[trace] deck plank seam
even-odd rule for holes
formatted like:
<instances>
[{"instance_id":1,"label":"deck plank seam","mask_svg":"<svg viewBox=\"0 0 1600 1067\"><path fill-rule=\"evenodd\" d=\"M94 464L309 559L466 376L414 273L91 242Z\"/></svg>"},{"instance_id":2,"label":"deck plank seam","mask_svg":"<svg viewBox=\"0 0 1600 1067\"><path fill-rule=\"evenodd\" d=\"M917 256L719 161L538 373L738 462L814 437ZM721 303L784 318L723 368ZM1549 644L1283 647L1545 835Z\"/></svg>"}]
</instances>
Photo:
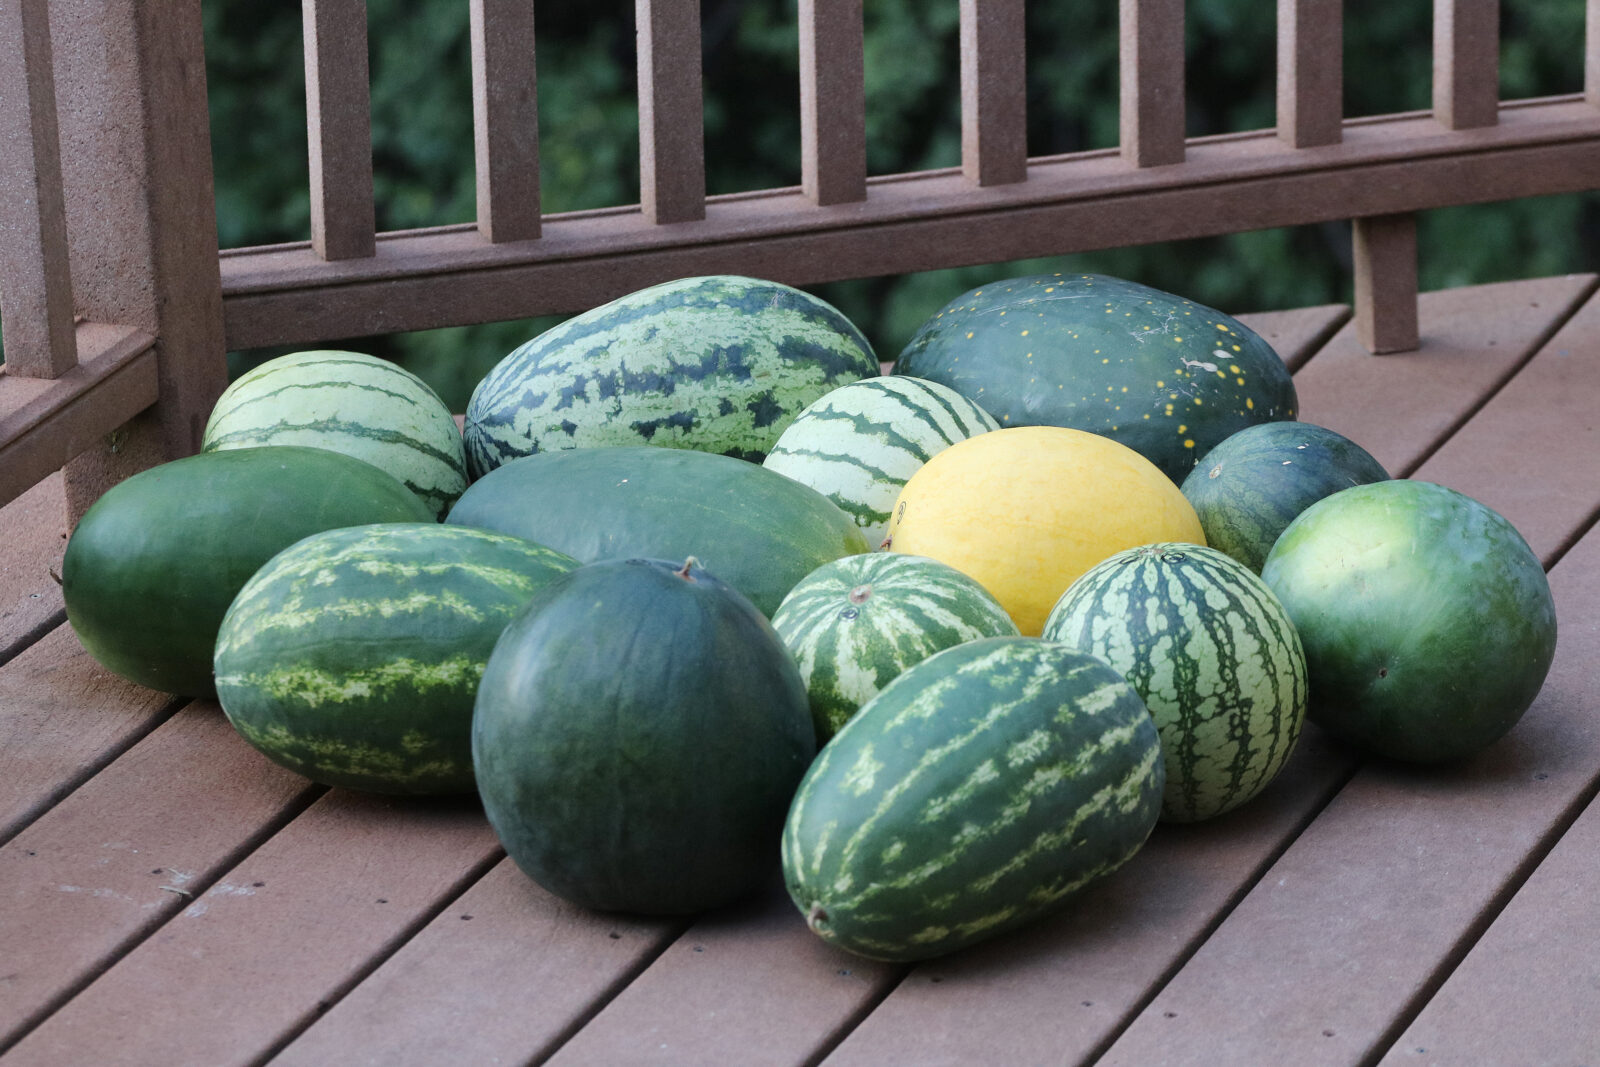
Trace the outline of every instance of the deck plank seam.
<instances>
[{"instance_id":1,"label":"deck plank seam","mask_svg":"<svg viewBox=\"0 0 1600 1067\"><path fill-rule=\"evenodd\" d=\"M66 624L67 620L65 607L57 609L28 629L17 635L5 645L0 647L0 668L5 665L42 639L59 626Z\"/></svg>"},{"instance_id":2,"label":"deck plank seam","mask_svg":"<svg viewBox=\"0 0 1600 1067\"><path fill-rule=\"evenodd\" d=\"M801 1067L817 1067L828 1059L849 1036L889 998L914 971L914 967L907 965L898 968L898 973L893 980L884 982L882 988L872 996L867 998L832 1030L821 1037L812 1053L801 1061Z\"/></svg>"}]
</instances>

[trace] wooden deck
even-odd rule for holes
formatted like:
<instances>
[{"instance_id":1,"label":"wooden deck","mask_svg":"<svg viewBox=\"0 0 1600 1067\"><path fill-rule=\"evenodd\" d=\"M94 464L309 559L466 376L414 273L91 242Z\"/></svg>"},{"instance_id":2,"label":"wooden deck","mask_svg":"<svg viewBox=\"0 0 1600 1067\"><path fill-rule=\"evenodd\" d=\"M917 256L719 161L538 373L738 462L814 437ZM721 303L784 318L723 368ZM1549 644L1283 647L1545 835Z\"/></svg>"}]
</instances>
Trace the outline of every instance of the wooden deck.
<instances>
[{"instance_id":1,"label":"wooden deck","mask_svg":"<svg viewBox=\"0 0 1600 1067\"><path fill-rule=\"evenodd\" d=\"M690 922L587 914L544 895L504 858L474 803L399 802L313 786L268 763L235 736L213 703L176 701L110 677L89 659L65 624L51 572L64 544L58 481L46 481L0 512L0 1048L5 1066L85 1064L865 1064L1585 1064L1600 1057L1600 805L1600 531L1600 298L1595 277L1577 275L1425 294L1420 352L1376 357L1362 351L1342 306L1247 316L1296 370L1303 418L1351 435L1394 472L1460 488L1510 517L1550 569L1561 629L1555 664L1540 699L1509 737L1466 765L1428 771L1360 759L1310 726L1290 766L1268 792L1233 814L1195 827L1160 826L1136 859L1057 918L958 955L910 968L849 958L813 938L776 883L762 899Z\"/></svg>"}]
</instances>

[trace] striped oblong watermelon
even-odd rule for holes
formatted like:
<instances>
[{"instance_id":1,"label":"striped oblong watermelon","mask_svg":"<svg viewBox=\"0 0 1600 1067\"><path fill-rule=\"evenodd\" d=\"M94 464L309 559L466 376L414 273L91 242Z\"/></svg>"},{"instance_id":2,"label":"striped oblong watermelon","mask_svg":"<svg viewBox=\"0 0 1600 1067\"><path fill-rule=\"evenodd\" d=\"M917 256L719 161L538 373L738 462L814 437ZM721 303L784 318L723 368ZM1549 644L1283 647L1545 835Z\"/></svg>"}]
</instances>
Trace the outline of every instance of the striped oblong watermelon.
<instances>
[{"instance_id":1,"label":"striped oblong watermelon","mask_svg":"<svg viewBox=\"0 0 1600 1067\"><path fill-rule=\"evenodd\" d=\"M1065 591L1046 622L1042 635L1103 659L1123 675L1144 700L1159 730L1167 769L1162 819L1190 823L1225 813L1257 795L1281 771L1300 733L1308 702L1307 664L1298 633L1278 598L1249 568L1219 551L1192 544L1168 543L1143 546L1118 554L1086 572Z\"/></svg>"},{"instance_id":2,"label":"striped oblong watermelon","mask_svg":"<svg viewBox=\"0 0 1600 1067\"><path fill-rule=\"evenodd\" d=\"M440 518L467 485L463 440L447 406L422 379L391 362L356 352L324 350L292 353L272 359L238 377L223 393L211 413L202 441L203 452L269 445L298 445L338 452L369 462L399 479Z\"/></svg>"},{"instance_id":3,"label":"striped oblong watermelon","mask_svg":"<svg viewBox=\"0 0 1600 1067\"><path fill-rule=\"evenodd\" d=\"M1065 646L1031 638L1001 637L970 642L936 654L902 674L847 723L813 762L791 805L781 848L787 890L815 933L841 948L876 959L911 960L941 955L1021 925L1054 909L1083 887L1120 866L1140 848L1157 820L1163 781L1162 755L1154 724L1134 690L1104 662Z\"/></svg>"},{"instance_id":4,"label":"striped oblong watermelon","mask_svg":"<svg viewBox=\"0 0 1600 1067\"><path fill-rule=\"evenodd\" d=\"M464 428L469 468L474 479L510 460L540 452L579 447L646 444L719 453L759 462L796 415L808 404L839 385L880 373L870 344L847 318L826 302L787 285L739 276L706 276L681 279L649 287L569 319L511 352L480 381L469 402Z\"/></svg>"},{"instance_id":5,"label":"striped oblong watermelon","mask_svg":"<svg viewBox=\"0 0 1600 1067\"><path fill-rule=\"evenodd\" d=\"M842 558L822 565L801 580L784 599L771 621L797 663L806 685L819 743L830 739L856 711L903 671L945 648L986 637L1017 636L1017 627L1003 607L978 582L952 567L928 558L896 553L868 553Z\"/></svg>"},{"instance_id":6,"label":"striped oblong watermelon","mask_svg":"<svg viewBox=\"0 0 1600 1067\"><path fill-rule=\"evenodd\" d=\"M763 465L820 491L853 517L874 546L885 538L893 505L903 485L933 455L959 441L999 427L983 408L946 386L908 376L881 376L841 386L808 405L779 437Z\"/></svg>"}]
</instances>

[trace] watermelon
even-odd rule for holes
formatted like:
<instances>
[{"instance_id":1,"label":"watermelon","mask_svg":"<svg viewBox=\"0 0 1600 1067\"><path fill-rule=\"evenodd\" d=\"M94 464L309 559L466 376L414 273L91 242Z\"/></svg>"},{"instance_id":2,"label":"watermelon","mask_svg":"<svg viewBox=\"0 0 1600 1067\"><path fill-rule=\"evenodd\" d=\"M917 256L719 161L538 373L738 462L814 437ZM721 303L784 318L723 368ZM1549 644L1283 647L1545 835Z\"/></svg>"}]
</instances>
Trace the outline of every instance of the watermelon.
<instances>
[{"instance_id":1,"label":"watermelon","mask_svg":"<svg viewBox=\"0 0 1600 1067\"><path fill-rule=\"evenodd\" d=\"M1005 426L1058 425L1105 435L1143 454L1175 482L1181 482L1201 456L1237 430L1256 423L1294 419L1298 399L1288 371L1270 345L1237 319L1189 300L1135 283L1096 274L1048 274L1001 280L961 295L925 322L897 358L894 371L943 383L974 400Z\"/></svg>"},{"instance_id":2,"label":"watermelon","mask_svg":"<svg viewBox=\"0 0 1600 1067\"><path fill-rule=\"evenodd\" d=\"M350 527L311 535L274 556L245 584L221 622L214 658L218 699L240 736L276 762L319 783L385 793L448 793L473 791L470 728L476 690L490 653L504 626L544 583L578 566L571 558L523 539L457 525L397 523Z\"/></svg>"},{"instance_id":3,"label":"watermelon","mask_svg":"<svg viewBox=\"0 0 1600 1067\"><path fill-rule=\"evenodd\" d=\"M546 890L585 907L657 914L697 913L741 897L776 874L779 839L788 802L816 748L803 683L772 627L747 599L690 560L683 564L634 559L592 563L550 582L508 625L493 651L477 697L471 741L479 789L489 821L512 859Z\"/></svg>"},{"instance_id":4,"label":"watermelon","mask_svg":"<svg viewBox=\"0 0 1600 1067\"><path fill-rule=\"evenodd\" d=\"M1282 606L1254 572L1220 551L1191 544L1166 543L1143 546L1116 555L1086 572L1065 591L1044 626L1043 636L1098 657L1122 674L1145 702L1160 734L1166 770L1162 820L1192 822L1215 817L1256 796L1282 769L1300 733L1307 704L1307 671L1300 639Z\"/></svg>"},{"instance_id":5,"label":"watermelon","mask_svg":"<svg viewBox=\"0 0 1600 1067\"><path fill-rule=\"evenodd\" d=\"M886 536L890 513L902 486L931 456L954 443L998 427L994 419L974 403L945 386L906 376L882 376L841 386L808 405L780 436L762 465L819 490L854 518L872 545L879 545Z\"/></svg>"},{"instance_id":6,"label":"watermelon","mask_svg":"<svg viewBox=\"0 0 1600 1067\"><path fill-rule=\"evenodd\" d=\"M1555 605L1541 563L1509 520L1484 504L1446 487L1420 481L1396 480L1351 487L1316 502L1289 524L1268 555L1261 577L1283 603L1304 643L1310 682L1308 717L1331 733L1367 751L1410 762L1437 763L1467 759L1511 730L1537 695L1552 662L1556 641Z\"/></svg>"},{"instance_id":7,"label":"watermelon","mask_svg":"<svg viewBox=\"0 0 1600 1067\"><path fill-rule=\"evenodd\" d=\"M288 445L202 453L142 471L108 490L81 518L69 540L61 572L68 620L89 654L111 671L152 689L191 696L213 695L213 652L220 624L233 598L256 571L278 552L302 538L327 529L378 522L427 522L435 517L401 482L371 464L336 452Z\"/></svg>"},{"instance_id":8,"label":"watermelon","mask_svg":"<svg viewBox=\"0 0 1600 1067\"><path fill-rule=\"evenodd\" d=\"M794 584L823 562L870 549L861 533L849 517L818 492L750 462L704 452L639 446L569 450L535 455L500 466L471 486L452 509L446 521L509 533L544 544L586 563L633 556L673 559L697 556L710 571L745 594L769 617Z\"/></svg>"},{"instance_id":9,"label":"watermelon","mask_svg":"<svg viewBox=\"0 0 1600 1067\"><path fill-rule=\"evenodd\" d=\"M298 445L327 449L370 462L398 478L427 504L437 519L467 485L464 445L449 408L427 384L410 372L386 360L359 353L342 351L303 351L276 357L239 376L221 395L208 420L202 443L203 452L269 445Z\"/></svg>"},{"instance_id":10,"label":"watermelon","mask_svg":"<svg viewBox=\"0 0 1600 1067\"><path fill-rule=\"evenodd\" d=\"M469 401L464 428L469 467L475 479L511 459L546 451L578 447L646 444L721 453L759 462L791 421L808 404L839 385L880 374L877 360L862 333L831 305L804 292L774 282L735 276L684 278L649 287L567 320L511 352L480 381Z\"/></svg>"},{"instance_id":11,"label":"watermelon","mask_svg":"<svg viewBox=\"0 0 1600 1067\"><path fill-rule=\"evenodd\" d=\"M831 738L858 708L909 667L946 648L979 638L1017 635L1017 628L1001 605L980 584L954 568L929 558L896 553L872 553L841 558L816 568L790 591L771 620L796 661L806 684L819 743Z\"/></svg>"},{"instance_id":12,"label":"watermelon","mask_svg":"<svg viewBox=\"0 0 1600 1067\"><path fill-rule=\"evenodd\" d=\"M997 637L970 642L940 652L907 670L861 709L821 751L797 791L786 824L781 851L787 888L811 929L826 941L865 957L902 961L942 955L1023 924L1059 906L1077 890L1117 868L1140 848L1157 820L1164 776L1161 749L1153 721L1135 691L1109 665L1066 646L1025 637Z\"/></svg>"},{"instance_id":13,"label":"watermelon","mask_svg":"<svg viewBox=\"0 0 1600 1067\"><path fill-rule=\"evenodd\" d=\"M1285 421L1259 424L1236 432L1208 452L1182 482L1181 490L1195 508L1209 546L1219 549L1259 574L1269 550L1288 523L1309 505L1341 489L1389 479L1387 471L1367 451L1337 432L1310 423Z\"/></svg>"}]
</instances>

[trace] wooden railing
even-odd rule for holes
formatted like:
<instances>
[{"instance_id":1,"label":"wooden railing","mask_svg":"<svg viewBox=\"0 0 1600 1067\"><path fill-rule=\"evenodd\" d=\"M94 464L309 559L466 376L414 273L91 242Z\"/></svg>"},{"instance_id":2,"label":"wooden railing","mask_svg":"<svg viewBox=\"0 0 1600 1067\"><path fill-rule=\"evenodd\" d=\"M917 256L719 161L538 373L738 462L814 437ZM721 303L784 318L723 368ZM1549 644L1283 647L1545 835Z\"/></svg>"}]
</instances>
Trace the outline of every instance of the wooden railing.
<instances>
[{"instance_id":1,"label":"wooden railing","mask_svg":"<svg viewBox=\"0 0 1600 1067\"><path fill-rule=\"evenodd\" d=\"M1337 0L1278 0L1277 128L1186 139L1182 0L1121 0L1121 147L1032 158L1026 153L1024 0L960 0L962 165L950 169L868 177L861 0L800 0L801 184L713 198L706 195L698 0L637 0L641 203L542 216L531 0L470 0L478 204L475 223L379 234L375 229L365 0L304 0L312 223L308 242L214 252L214 220L176 234L171 223L212 211L204 97L197 0L52 0L48 21L67 45L74 83L97 85L62 124L67 154L55 147L44 0L3 0L0 106L7 163L3 271L8 372L0 382L0 450L37 437L39 457L0 487L0 499L82 441L18 400L21 374L67 381L95 361L68 343L70 313L101 319L100 307L138 307L117 321L154 339L161 452L181 453L218 388L223 349L292 344L578 310L651 283L687 273L738 272L803 284L1344 219L1354 219L1354 291L1361 339L1375 352L1416 347L1416 211L1600 187L1600 0L1588 0L1587 93L1510 103L1499 99L1497 0L1436 0L1433 109L1348 119L1342 115L1342 10ZM101 393L129 397L81 419L96 433L111 429L145 393L102 375L102 384L54 384L67 409ZM141 186L106 201L87 192L90 177L112 165L74 154L120 152L131 137ZM126 35L109 54L144 48L124 73L91 77L87 19ZM129 263L133 276L109 282L103 262ZM89 291L69 280L68 260L95 278ZM100 106L114 125L97 127L86 106ZM200 247L208 267L177 264ZM182 273L185 299L171 303Z\"/></svg>"}]
</instances>

